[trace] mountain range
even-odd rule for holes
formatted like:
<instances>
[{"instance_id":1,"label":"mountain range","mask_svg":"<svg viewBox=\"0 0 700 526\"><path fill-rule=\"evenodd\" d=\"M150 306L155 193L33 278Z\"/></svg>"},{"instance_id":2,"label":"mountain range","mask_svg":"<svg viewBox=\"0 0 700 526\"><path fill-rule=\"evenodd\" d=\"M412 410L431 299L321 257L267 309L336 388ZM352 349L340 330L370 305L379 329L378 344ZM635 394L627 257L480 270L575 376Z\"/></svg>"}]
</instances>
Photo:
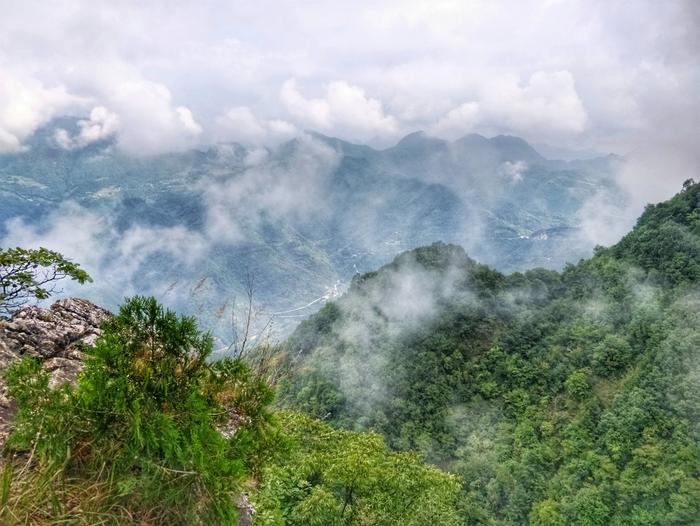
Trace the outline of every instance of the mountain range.
<instances>
[{"instance_id":1,"label":"mountain range","mask_svg":"<svg viewBox=\"0 0 700 526\"><path fill-rule=\"evenodd\" d=\"M504 272L542 266L553 270L591 254L594 243L580 228L586 203L602 195L611 200L622 199L613 175L619 156L567 161L546 159L524 140L516 137L471 135L449 142L417 132L404 137L395 146L381 150L310 132L273 148L247 147L232 143L155 156L135 157L121 153L111 138L81 147L62 147L56 138L58 130L77 131L77 118L59 118L35 132L24 152L0 155L0 237L3 245L45 244L82 263L97 279L79 293L111 308L132 292L152 293L179 310L200 315L205 324L224 336L235 297L239 306L252 281L260 319L271 318L282 333L343 289L353 275L389 262L398 252L439 241L463 245L471 256Z\"/></svg>"}]
</instances>

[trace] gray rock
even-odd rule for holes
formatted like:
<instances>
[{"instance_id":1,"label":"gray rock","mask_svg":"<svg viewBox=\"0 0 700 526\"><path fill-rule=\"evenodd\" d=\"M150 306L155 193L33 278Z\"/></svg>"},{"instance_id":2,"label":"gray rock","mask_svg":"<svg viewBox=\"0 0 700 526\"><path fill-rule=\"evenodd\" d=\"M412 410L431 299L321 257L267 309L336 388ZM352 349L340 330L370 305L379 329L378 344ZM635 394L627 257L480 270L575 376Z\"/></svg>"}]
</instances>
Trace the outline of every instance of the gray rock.
<instances>
[{"instance_id":1,"label":"gray rock","mask_svg":"<svg viewBox=\"0 0 700 526\"><path fill-rule=\"evenodd\" d=\"M238 509L238 517L237 522L238 526L252 526L254 522L255 509L245 494L241 493L235 497L235 504Z\"/></svg>"},{"instance_id":2,"label":"gray rock","mask_svg":"<svg viewBox=\"0 0 700 526\"><path fill-rule=\"evenodd\" d=\"M66 382L73 382L82 368L82 348L93 344L100 334L100 325L112 316L110 312L84 299L68 298L59 300L47 309L36 306L28 306L16 311L9 320L0 320L0 373L7 367L14 361L26 356L35 356L44 360L43 366L51 375L51 387L56 387ZM8 399L5 384L0 374L0 445L4 440L13 412L12 402Z\"/></svg>"}]
</instances>

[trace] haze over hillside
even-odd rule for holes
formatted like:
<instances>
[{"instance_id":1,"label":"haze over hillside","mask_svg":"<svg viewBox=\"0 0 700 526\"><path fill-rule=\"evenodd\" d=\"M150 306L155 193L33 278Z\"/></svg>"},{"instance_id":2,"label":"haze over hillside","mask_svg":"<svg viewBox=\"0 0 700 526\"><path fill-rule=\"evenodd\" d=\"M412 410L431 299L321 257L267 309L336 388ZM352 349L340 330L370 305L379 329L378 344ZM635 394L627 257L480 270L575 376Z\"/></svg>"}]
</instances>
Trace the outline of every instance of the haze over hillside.
<instances>
[{"instance_id":1,"label":"haze over hillside","mask_svg":"<svg viewBox=\"0 0 700 526\"><path fill-rule=\"evenodd\" d=\"M503 270L542 266L554 269L588 254L594 244L612 245L626 232L646 204L670 197L699 165L697 142L699 116L695 93L699 81L696 2L685 0L663 4L646 0L619 8L603 2L411 2L398 13L391 1L362 1L346 7L324 2L304 10L290 2L180 4L176 10L161 2L120 6L74 0L70 9L59 4L7 5L0 18L0 166L2 178L1 241L6 244L50 243L83 262L99 278L84 293L111 306L133 291L156 293L169 304L216 319L234 294L240 297L242 275L255 271L258 298L268 311L296 317L341 289L353 273L385 263L400 251L438 240L461 244L472 257Z\"/></svg>"},{"instance_id":2,"label":"haze over hillside","mask_svg":"<svg viewBox=\"0 0 700 526\"><path fill-rule=\"evenodd\" d=\"M233 142L177 153L135 156L118 151L114 136L81 146L66 146L62 138L79 133L82 120L63 117L36 131L24 152L0 155L0 174L5 182L0 192L0 232L3 245L49 246L82 263L95 279L94 285L81 287L80 294L113 308L128 294L153 293L181 311L195 313L217 330L225 331L233 298L242 299L250 276L254 281L256 299L268 317L276 312L276 324L283 330L339 293L352 276L390 261L398 252L437 241L461 244L474 257L506 272L540 266L555 269L591 254L597 234L586 230L591 202L614 203L622 214L624 197L616 185L613 172L623 159L613 156L567 162L545 159L521 138L500 135L489 139L475 133L450 142L416 131L392 146L381 150L310 132L271 148L248 148Z\"/></svg>"}]
</instances>

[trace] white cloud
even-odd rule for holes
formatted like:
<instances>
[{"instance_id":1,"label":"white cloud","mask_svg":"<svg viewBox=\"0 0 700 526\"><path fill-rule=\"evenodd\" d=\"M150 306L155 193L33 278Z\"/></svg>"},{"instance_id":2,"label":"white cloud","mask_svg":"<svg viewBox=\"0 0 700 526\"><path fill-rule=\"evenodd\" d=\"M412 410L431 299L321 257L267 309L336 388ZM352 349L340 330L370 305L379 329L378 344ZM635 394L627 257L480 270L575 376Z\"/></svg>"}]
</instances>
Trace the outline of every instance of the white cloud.
<instances>
[{"instance_id":1,"label":"white cloud","mask_svg":"<svg viewBox=\"0 0 700 526\"><path fill-rule=\"evenodd\" d=\"M363 140L378 136L388 140L404 132L426 129L452 136L473 131L480 133L512 133L561 146L622 153L654 147L660 159L674 155L680 145L697 170L687 137L697 137L700 42L697 37L700 11L693 0L670 2L640 0L624 7L612 2L581 0L484 1L408 0L399 7L391 0L359 0L351 4L315 3L300 9L294 2L263 0L252 3L212 0L207 9L192 1L179 2L176 10L165 1L116 3L103 1L42 2L31 0L4 4L0 25L0 151L18 151L36 128L56 115L103 106L120 116L120 144L126 151L151 153L184 148L217 138L222 131L216 120L231 108L248 108L271 137L278 122ZM240 127L250 135L260 137L259 131Z\"/></svg>"},{"instance_id":2,"label":"white cloud","mask_svg":"<svg viewBox=\"0 0 700 526\"><path fill-rule=\"evenodd\" d=\"M175 108L175 109L181 125L183 126L183 130L187 133L193 136L196 136L202 133L202 126L196 122L192 113L190 109L184 106L179 106Z\"/></svg>"},{"instance_id":3,"label":"white cloud","mask_svg":"<svg viewBox=\"0 0 700 526\"><path fill-rule=\"evenodd\" d=\"M221 141L233 141L245 144L275 144L292 138L298 134L298 130L293 124L279 119L267 120L259 119L249 107L242 106L231 108L216 119L217 133L217 139Z\"/></svg>"},{"instance_id":4,"label":"white cloud","mask_svg":"<svg viewBox=\"0 0 700 526\"><path fill-rule=\"evenodd\" d=\"M117 85L106 93L104 97L109 101L110 107L114 108L121 122L118 144L126 152L139 155L161 153L165 151L185 149L196 143L198 137L202 132L202 127L195 120L190 109L184 106L174 106L170 90L162 84L142 79L131 79Z\"/></svg>"},{"instance_id":5,"label":"white cloud","mask_svg":"<svg viewBox=\"0 0 700 526\"><path fill-rule=\"evenodd\" d=\"M78 134L72 138L66 129L57 129L54 134L54 138L59 146L65 149L69 149L80 148L97 141L105 139L112 136L118 131L119 125L119 117L114 113L102 106L97 106L92 109L89 119L79 120L77 124L80 130Z\"/></svg>"},{"instance_id":6,"label":"white cloud","mask_svg":"<svg viewBox=\"0 0 700 526\"><path fill-rule=\"evenodd\" d=\"M5 153L23 150L23 142L40 126L46 123L53 117L73 107L81 102L79 98L69 94L64 86L58 85L48 88L34 78L24 78L12 74L7 70L0 70L0 153Z\"/></svg>"},{"instance_id":7,"label":"white cloud","mask_svg":"<svg viewBox=\"0 0 700 526\"><path fill-rule=\"evenodd\" d=\"M398 121L392 116L386 115L379 100L367 96L363 89L343 81L334 81L327 84L324 97L311 99L305 97L299 89L294 79L289 79L283 85L280 92L282 103L292 116L314 128L326 131L332 131L352 137L366 140L376 136L396 135L400 127Z\"/></svg>"},{"instance_id":8,"label":"white cloud","mask_svg":"<svg viewBox=\"0 0 700 526\"><path fill-rule=\"evenodd\" d=\"M165 85L144 79L130 68L115 64L107 68L108 72L101 75L81 77L74 91L62 83L47 89L42 82L31 76L22 76L2 71L0 81L0 153L22 150L27 138L41 126L58 116L83 113L90 103L93 107L89 117L78 122L80 130L74 138L65 130L58 130L54 138L62 148L78 148L118 132L118 144L124 151L134 154L151 154L187 148L195 144L203 130L188 107L174 105L171 92Z\"/></svg>"},{"instance_id":9,"label":"white cloud","mask_svg":"<svg viewBox=\"0 0 700 526\"><path fill-rule=\"evenodd\" d=\"M588 120L587 114L582 101L576 91L572 74L567 71L548 72L537 71L523 84L516 75L507 75L501 78L489 79L478 87L474 100L463 103L448 112L432 128L434 133L450 137L455 137L479 130L508 131L519 134L544 137L559 137L563 135L579 134L585 130Z\"/></svg>"},{"instance_id":10,"label":"white cloud","mask_svg":"<svg viewBox=\"0 0 700 526\"><path fill-rule=\"evenodd\" d=\"M572 74L566 70L550 73L539 71L532 74L526 86L520 86L514 78L508 78L483 93L483 105L492 120L500 125L525 134L529 130L541 131L546 134L561 133L576 133L584 131L587 121L587 116L583 104L576 91Z\"/></svg>"},{"instance_id":11,"label":"white cloud","mask_svg":"<svg viewBox=\"0 0 700 526\"><path fill-rule=\"evenodd\" d=\"M331 110L329 102L324 99L306 99L298 88L296 80L289 78L283 85L280 91L280 97L284 105L291 115L299 119L304 120L313 126L327 131L332 125Z\"/></svg>"},{"instance_id":12,"label":"white cloud","mask_svg":"<svg viewBox=\"0 0 700 526\"><path fill-rule=\"evenodd\" d=\"M462 136L476 129L480 119L480 107L478 102L466 102L452 109L432 126L431 132L437 136L455 138Z\"/></svg>"}]
</instances>

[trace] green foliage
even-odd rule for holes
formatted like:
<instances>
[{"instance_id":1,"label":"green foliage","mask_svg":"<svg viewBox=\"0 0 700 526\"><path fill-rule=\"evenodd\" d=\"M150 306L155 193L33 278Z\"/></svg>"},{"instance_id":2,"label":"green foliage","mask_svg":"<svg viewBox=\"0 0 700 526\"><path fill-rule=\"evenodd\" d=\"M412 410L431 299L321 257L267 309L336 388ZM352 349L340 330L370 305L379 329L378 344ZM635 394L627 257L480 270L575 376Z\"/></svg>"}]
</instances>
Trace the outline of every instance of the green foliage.
<instances>
[{"instance_id":1,"label":"green foliage","mask_svg":"<svg viewBox=\"0 0 700 526\"><path fill-rule=\"evenodd\" d=\"M256 525L321 526L374 525L378 526L439 524L445 526L460 524L457 508L459 485L457 478L422 463L417 455L412 453L392 453L379 435L372 433L357 433L333 429L328 425L299 414L281 414L281 420L288 448L277 460L263 470L261 484L253 498L257 506Z\"/></svg>"},{"instance_id":2,"label":"green foliage","mask_svg":"<svg viewBox=\"0 0 700 526\"><path fill-rule=\"evenodd\" d=\"M567 526L568 523L565 517L559 509L559 506L557 502L549 499L533 504L533 508L529 516L530 524L533 526Z\"/></svg>"},{"instance_id":3,"label":"green foliage","mask_svg":"<svg viewBox=\"0 0 700 526\"><path fill-rule=\"evenodd\" d=\"M593 350L593 364L596 371L599 375L604 376L616 375L622 372L628 366L632 359L632 349L626 340L616 335L607 335L603 341Z\"/></svg>"},{"instance_id":4,"label":"green foliage","mask_svg":"<svg viewBox=\"0 0 700 526\"><path fill-rule=\"evenodd\" d=\"M687 180L682 192L672 199L663 203L648 206L632 232L623 238L621 242L612 249L613 254L635 264L646 270L653 270L654 277L674 285L687 285L700 279L700 234L698 216L700 212L700 184Z\"/></svg>"},{"instance_id":5,"label":"green foliage","mask_svg":"<svg viewBox=\"0 0 700 526\"><path fill-rule=\"evenodd\" d=\"M8 444L23 462L9 461L0 481L3 522L230 524L235 521L234 498L254 475L257 484L248 488L257 509L256 525L441 525L695 525L700 514L700 354L700 211L700 186L690 182L669 202L647 208L634 230L614 247L597 249L594 257L557 273L539 270L505 276L473 261L455 246L438 243L403 255L381 270L355 278L348 294L302 324L284 348L291 370L280 391L280 403L328 420L327 424L296 413L280 413L277 428L268 409L273 394L263 378L238 359L209 364L212 340L198 331L193 321L163 310L153 299L133 298L107 326L89 356L77 386L49 389L49 375L35 359L17 362L6 373L7 386L18 405L16 428ZM402 292L419 292L389 305L397 285ZM230 439L219 432L233 422L237 428ZM454 476L422 463L421 458L453 472Z\"/></svg>"},{"instance_id":6,"label":"green foliage","mask_svg":"<svg viewBox=\"0 0 700 526\"><path fill-rule=\"evenodd\" d=\"M77 264L65 258L60 254L45 248L33 249L18 248L0 249L0 315L9 313L33 299L47 299L55 291L56 283L62 279L69 278L81 284L92 281L88 273Z\"/></svg>"},{"instance_id":7,"label":"green foliage","mask_svg":"<svg viewBox=\"0 0 700 526\"><path fill-rule=\"evenodd\" d=\"M609 520L610 508L605 504L604 493L598 487L586 486L578 492L574 499L575 519L577 524L584 526L604 526L609 524Z\"/></svg>"},{"instance_id":8,"label":"green foliage","mask_svg":"<svg viewBox=\"0 0 700 526\"><path fill-rule=\"evenodd\" d=\"M567 267L562 273L535 271L504 276L460 258L451 247L438 244L405 254L379 271L356 278L348 294L324 310L334 315L302 324L287 344L286 352L295 358L292 373L281 389L281 404L326 418L336 426L378 430L394 450L418 450L427 460L462 476L461 514L466 524L519 525L695 525L700 514L700 391L697 380L700 374L700 185L689 182L682 192L666 203L648 207L633 231L612 248L598 248L592 258ZM397 322L383 313L394 294L389 289L403 261L420 261L428 276L440 285L450 276L451 292L430 302L431 315L410 323Z\"/></svg>"},{"instance_id":9,"label":"green foliage","mask_svg":"<svg viewBox=\"0 0 700 526\"><path fill-rule=\"evenodd\" d=\"M574 400L584 400L590 393L589 370L585 369L580 369L572 372L567 378L564 384L567 392Z\"/></svg>"},{"instance_id":10,"label":"green foliage","mask_svg":"<svg viewBox=\"0 0 700 526\"><path fill-rule=\"evenodd\" d=\"M76 387L65 386L55 391L48 388L48 376L35 359L22 360L9 368L6 377L9 393L17 402L19 411L9 445L18 451L31 449L38 463L36 470L68 487L98 483L105 496L94 512L107 517L118 515L125 522L181 524L235 524L237 512L233 499L254 467L256 447L270 430L271 417L266 408L273 394L242 362L230 360L212 365L207 360L212 351L212 338L199 332L194 320L165 310L152 298L137 297L127 301L117 316L107 322L95 346L87 351L86 364ZM36 502L28 519L66 519L76 512L68 496L59 492ZM218 429L233 419L239 427L229 440Z\"/></svg>"}]
</instances>

